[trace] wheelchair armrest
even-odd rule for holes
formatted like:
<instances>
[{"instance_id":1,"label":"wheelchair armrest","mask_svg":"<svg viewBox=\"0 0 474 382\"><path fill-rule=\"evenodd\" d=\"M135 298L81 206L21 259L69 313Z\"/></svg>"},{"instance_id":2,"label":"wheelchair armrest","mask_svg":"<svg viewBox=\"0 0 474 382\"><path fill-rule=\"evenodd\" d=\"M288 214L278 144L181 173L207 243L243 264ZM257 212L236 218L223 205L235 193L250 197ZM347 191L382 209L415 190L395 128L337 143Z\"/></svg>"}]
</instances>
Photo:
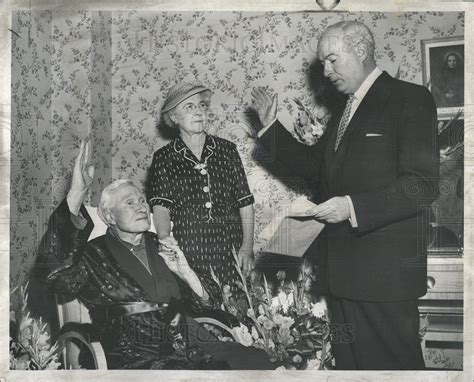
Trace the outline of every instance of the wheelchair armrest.
<instances>
[{"instance_id":1,"label":"wheelchair armrest","mask_svg":"<svg viewBox=\"0 0 474 382\"><path fill-rule=\"evenodd\" d=\"M92 324L86 323L82 324L77 322L66 322L60 330L58 337L58 342L62 338L67 339L73 335L75 338L79 338L82 342L87 343L98 342L99 338L98 334Z\"/></svg>"},{"instance_id":2,"label":"wheelchair armrest","mask_svg":"<svg viewBox=\"0 0 474 382\"><path fill-rule=\"evenodd\" d=\"M240 327L240 321L233 315L225 311L219 310L203 310L194 316L194 318L204 318L202 317L210 318L216 320L229 327L229 328Z\"/></svg>"},{"instance_id":3,"label":"wheelchair armrest","mask_svg":"<svg viewBox=\"0 0 474 382\"><path fill-rule=\"evenodd\" d=\"M244 333L241 328L242 323L233 315L229 313L224 311L214 310L206 310L202 311L197 315L193 318L199 323L202 324L206 324L213 325L218 327L222 330L235 341L245 346L249 346L248 340L245 338Z\"/></svg>"},{"instance_id":4,"label":"wheelchair armrest","mask_svg":"<svg viewBox=\"0 0 474 382\"><path fill-rule=\"evenodd\" d=\"M87 323L83 324L75 322L69 322L64 324L59 333L57 338L58 350L61 351L65 348L67 342L74 339L77 340L87 347L92 354L96 369L107 369L107 363L104 351L100 343L98 334L92 325Z\"/></svg>"}]
</instances>

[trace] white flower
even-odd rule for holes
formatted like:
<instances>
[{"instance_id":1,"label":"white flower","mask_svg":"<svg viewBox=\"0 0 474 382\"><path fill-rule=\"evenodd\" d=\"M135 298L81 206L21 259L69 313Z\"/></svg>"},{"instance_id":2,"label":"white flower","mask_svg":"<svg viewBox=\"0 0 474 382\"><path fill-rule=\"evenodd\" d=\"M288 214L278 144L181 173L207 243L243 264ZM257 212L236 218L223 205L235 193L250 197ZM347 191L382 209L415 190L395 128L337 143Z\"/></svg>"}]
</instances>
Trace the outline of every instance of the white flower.
<instances>
[{"instance_id":1,"label":"white flower","mask_svg":"<svg viewBox=\"0 0 474 382\"><path fill-rule=\"evenodd\" d=\"M22 318L20 322L19 329L20 332L24 331L24 330L29 327L33 324L33 320L34 319L30 318L30 314L28 311L27 314L23 317Z\"/></svg>"},{"instance_id":2,"label":"white flower","mask_svg":"<svg viewBox=\"0 0 474 382\"><path fill-rule=\"evenodd\" d=\"M278 295L279 303L282 309L285 314L287 313L289 308L289 304L288 297L285 292L281 291Z\"/></svg>"},{"instance_id":3,"label":"white flower","mask_svg":"<svg viewBox=\"0 0 474 382\"><path fill-rule=\"evenodd\" d=\"M258 311L260 315L265 315L265 311L262 305L260 304L258 307Z\"/></svg>"},{"instance_id":4,"label":"white flower","mask_svg":"<svg viewBox=\"0 0 474 382\"><path fill-rule=\"evenodd\" d=\"M62 365L58 362L56 362L55 358L51 360L46 367L46 370L56 370Z\"/></svg>"},{"instance_id":5,"label":"white flower","mask_svg":"<svg viewBox=\"0 0 474 382\"><path fill-rule=\"evenodd\" d=\"M264 340L262 339L258 339L258 340L254 342L253 347L260 349L265 349L265 347Z\"/></svg>"},{"instance_id":6,"label":"white flower","mask_svg":"<svg viewBox=\"0 0 474 382\"><path fill-rule=\"evenodd\" d=\"M253 343L254 342L252 337L248 330L248 329L245 325L241 324L240 325L239 329L238 327L238 332L237 336L239 339L239 341L242 345L247 346L251 346Z\"/></svg>"},{"instance_id":7,"label":"white flower","mask_svg":"<svg viewBox=\"0 0 474 382\"><path fill-rule=\"evenodd\" d=\"M294 300L293 293L289 293L288 296L285 292L281 291L278 295L279 303L282 309L285 314L288 312L289 308L289 307L294 305Z\"/></svg>"},{"instance_id":8,"label":"white flower","mask_svg":"<svg viewBox=\"0 0 474 382\"><path fill-rule=\"evenodd\" d=\"M278 341L285 346L285 347L294 343L294 338L291 334L291 332L289 328L285 328L281 327L278 333Z\"/></svg>"},{"instance_id":9,"label":"white flower","mask_svg":"<svg viewBox=\"0 0 474 382\"><path fill-rule=\"evenodd\" d=\"M323 135L325 129L324 125L323 125L317 121L316 120L316 124L311 124L311 132L313 136L320 137Z\"/></svg>"},{"instance_id":10,"label":"white flower","mask_svg":"<svg viewBox=\"0 0 474 382\"><path fill-rule=\"evenodd\" d=\"M321 300L313 304L312 302L311 305L311 311L314 317L321 318L326 315L327 311L327 307L326 300L323 298L321 298Z\"/></svg>"},{"instance_id":11,"label":"white flower","mask_svg":"<svg viewBox=\"0 0 474 382\"><path fill-rule=\"evenodd\" d=\"M288 294L287 299L289 307L290 306L294 306L294 295L295 294L292 293Z\"/></svg>"},{"instance_id":12,"label":"white flower","mask_svg":"<svg viewBox=\"0 0 474 382\"><path fill-rule=\"evenodd\" d=\"M274 309L278 310L278 309L280 306L280 302L279 297L273 297L271 303L271 308Z\"/></svg>"},{"instance_id":13,"label":"white flower","mask_svg":"<svg viewBox=\"0 0 474 382\"><path fill-rule=\"evenodd\" d=\"M274 322L269 319L265 317L265 319L264 319L262 324L265 329L270 330L274 327Z\"/></svg>"},{"instance_id":14,"label":"white flower","mask_svg":"<svg viewBox=\"0 0 474 382\"><path fill-rule=\"evenodd\" d=\"M311 311L311 310L313 304L308 297L308 296L305 295L303 298L303 308L309 311Z\"/></svg>"},{"instance_id":15,"label":"white flower","mask_svg":"<svg viewBox=\"0 0 474 382\"><path fill-rule=\"evenodd\" d=\"M253 326L252 325L251 334L251 335L254 340L258 340L259 339L259 335L257 329Z\"/></svg>"},{"instance_id":16,"label":"white flower","mask_svg":"<svg viewBox=\"0 0 474 382\"><path fill-rule=\"evenodd\" d=\"M317 303L313 304L312 302L311 307L311 312L313 316L317 318L321 318L323 317L325 312L324 309L324 308L321 303Z\"/></svg>"},{"instance_id":17,"label":"white flower","mask_svg":"<svg viewBox=\"0 0 474 382\"><path fill-rule=\"evenodd\" d=\"M280 270L278 271L276 276L279 281L284 281L286 277L286 272L284 270Z\"/></svg>"},{"instance_id":18,"label":"white flower","mask_svg":"<svg viewBox=\"0 0 474 382\"><path fill-rule=\"evenodd\" d=\"M280 314L277 314L273 315L272 319L275 324L280 325L283 323L283 316Z\"/></svg>"},{"instance_id":19,"label":"white flower","mask_svg":"<svg viewBox=\"0 0 474 382\"><path fill-rule=\"evenodd\" d=\"M47 333L43 332L44 333L40 333L38 337L37 344L40 349L44 349L48 350L50 347L49 341L50 337Z\"/></svg>"},{"instance_id":20,"label":"white flower","mask_svg":"<svg viewBox=\"0 0 474 382\"><path fill-rule=\"evenodd\" d=\"M302 362L302 357L298 354L296 354L292 359L293 362L298 363Z\"/></svg>"},{"instance_id":21,"label":"white flower","mask_svg":"<svg viewBox=\"0 0 474 382\"><path fill-rule=\"evenodd\" d=\"M283 317L283 321L281 325L283 329L284 328L290 328L294 323L294 319L290 317L285 317L287 316Z\"/></svg>"},{"instance_id":22,"label":"white flower","mask_svg":"<svg viewBox=\"0 0 474 382\"><path fill-rule=\"evenodd\" d=\"M278 294L278 297L280 305L281 305L285 304L287 300L287 296L285 292L284 291L280 291Z\"/></svg>"},{"instance_id":23,"label":"white flower","mask_svg":"<svg viewBox=\"0 0 474 382\"><path fill-rule=\"evenodd\" d=\"M318 357L317 359L310 359L307 361L307 365L306 370L309 370L318 369L320 366L321 361Z\"/></svg>"}]
</instances>

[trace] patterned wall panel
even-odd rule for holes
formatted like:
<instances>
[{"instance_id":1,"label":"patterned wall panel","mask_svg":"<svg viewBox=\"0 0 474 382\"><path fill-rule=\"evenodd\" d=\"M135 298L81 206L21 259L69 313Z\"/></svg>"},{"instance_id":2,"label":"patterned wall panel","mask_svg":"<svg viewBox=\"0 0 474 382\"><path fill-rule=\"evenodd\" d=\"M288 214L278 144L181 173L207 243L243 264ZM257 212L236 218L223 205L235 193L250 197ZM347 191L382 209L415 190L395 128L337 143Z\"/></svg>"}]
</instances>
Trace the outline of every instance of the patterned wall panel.
<instances>
[{"instance_id":1,"label":"patterned wall panel","mask_svg":"<svg viewBox=\"0 0 474 382\"><path fill-rule=\"evenodd\" d=\"M256 235L260 232L273 216L298 195L295 191L266 171L255 157L255 140L248 108L250 104L250 91L253 86L264 86L279 94L280 118L290 130L296 114L292 97L299 97L309 108L313 106L308 74L315 55L318 38L327 25L345 19L356 19L365 22L373 30L377 44L376 55L379 66L393 75L398 71L401 79L421 83L420 39L464 35L464 17L462 13L427 12L423 13L319 13L169 12L39 12L17 11L13 18L13 27L20 37L13 37L12 69L12 216L11 279L14 284L21 283L34 256L37 241L44 229L44 220L50 210L64 195L68 186L67 180L80 139L90 135L93 142L97 179L88 202L96 206L99 190L113 178L130 178L139 184L143 183L153 152L166 143L157 130L161 103L168 88L178 81L202 81L214 91L209 132L235 142L243 159L251 187L256 197ZM264 243L256 242L256 250Z\"/></svg>"},{"instance_id":2,"label":"patterned wall panel","mask_svg":"<svg viewBox=\"0 0 474 382\"><path fill-rule=\"evenodd\" d=\"M250 93L253 86L264 86L279 94L281 120L291 129L296 113L292 97L298 97L309 107L313 107L308 75L316 53L319 36L327 25L346 19L355 19L365 22L373 31L377 46L376 55L379 66L394 76L398 71L401 79L422 84L420 40L430 38L463 35L464 14L435 12L417 13L267 13L219 12L169 13L121 12L112 16L113 72L113 177L133 178L137 182L143 182L153 152L167 142L160 138L156 127L159 117L159 108L169 87L179 81L201 81L214 91L212 106L212 119L209 132L230 140L237 144L245 165L251 186L256 198L256 235L268 223L273 215L293 200L296 194L266 171L254 157L255 141L248 112L251 99ZM256 250L265 243L257 242ZM285 179L291 184L295 180Z\"/></svg>"}]
</instances>

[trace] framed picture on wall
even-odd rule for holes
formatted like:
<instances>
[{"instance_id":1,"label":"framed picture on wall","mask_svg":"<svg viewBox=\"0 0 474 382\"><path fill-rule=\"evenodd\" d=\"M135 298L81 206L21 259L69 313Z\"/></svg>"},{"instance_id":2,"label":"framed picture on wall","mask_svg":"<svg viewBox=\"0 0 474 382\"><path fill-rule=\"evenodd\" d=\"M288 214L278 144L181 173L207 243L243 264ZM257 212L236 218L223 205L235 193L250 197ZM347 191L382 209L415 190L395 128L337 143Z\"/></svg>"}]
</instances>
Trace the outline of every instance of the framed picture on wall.
<instances>
[{"instance_id":1,"label":"framed picture on wall","mask_svg":"<svg viewBox=\"0 0 474 382\"><path fill-rule=\"evenodd\" d=\"M464 110L464 38L461 36L454 37L424 40L421 41L422 55L423 84L431 90L437 106L439 119L448 119L460 111Z\"/></svg>"}]
</instances>

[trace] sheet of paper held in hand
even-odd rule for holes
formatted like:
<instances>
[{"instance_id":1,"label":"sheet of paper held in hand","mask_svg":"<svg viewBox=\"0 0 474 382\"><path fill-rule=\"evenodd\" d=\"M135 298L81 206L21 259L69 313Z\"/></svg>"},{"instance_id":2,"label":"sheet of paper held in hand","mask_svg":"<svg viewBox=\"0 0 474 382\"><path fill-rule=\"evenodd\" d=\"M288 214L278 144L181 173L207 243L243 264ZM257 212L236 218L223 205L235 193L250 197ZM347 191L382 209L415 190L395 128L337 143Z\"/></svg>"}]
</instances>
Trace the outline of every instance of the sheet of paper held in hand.
<instances>
[{"instance_id":1,"label":"sheet of paper held in hand","mask_svg":"<svg viewBox=\"0 0 474 382\"><path fill-rule=\"evenodd\" d=\"M277 214L274 218L259 235L260 239L267 241L267 245L262 250L266 252L296 257L302 257L310 245L318 236L324 227L324 224L313 218L313 214L314 209L317 205L308 200L305 196L301 196L294 200L282 213Z\"/></svg>"}]
</instances>

